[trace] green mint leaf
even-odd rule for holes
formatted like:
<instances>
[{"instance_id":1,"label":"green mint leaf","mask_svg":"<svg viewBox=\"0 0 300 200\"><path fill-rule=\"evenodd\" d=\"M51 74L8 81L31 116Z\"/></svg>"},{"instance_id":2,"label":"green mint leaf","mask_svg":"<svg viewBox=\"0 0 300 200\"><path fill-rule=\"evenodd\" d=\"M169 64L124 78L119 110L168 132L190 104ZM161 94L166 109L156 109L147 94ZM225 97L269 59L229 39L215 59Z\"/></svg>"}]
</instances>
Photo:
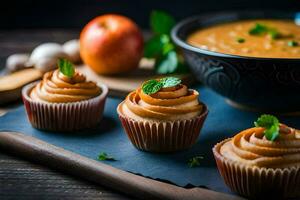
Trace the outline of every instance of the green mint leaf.
<instances>
[{"instance_id":1,"label":"green mint leaf","mask_svg":"<svg viewBox=\"0 0 300 200\"><path fill-rule=\"evenodd\" d=\"M150 95L155 93L159 91L162 88L173 87L181 83L181 80L179 78L173 77L168 77L158 80L149 80L142 85L142 91L146 94Z\"/></svg>"},{"instance_id":2,"label":"green mint leaf","mask_svg":"<svg viewBox=\"0 0 300 200\"><path fill-rule=\"evenodd\" d=\"M279 126L273 125L268 129L266 129L264 133L266 138L271 141L274 141L279 135Z\"/></svg>"},{"instance_id":3,"label":"green mint leaf","mask_svg":"<svg viewBox=\"0 0 300 200\"><path fill-rule=\"evenodd\" d=\"M203 156L197 156L195 157L194 157L188 160L188 164L190 168L191 166L191 168L200 166L201 162L204 158Z\"/></svg>"},{"instance_id":4,"label":"green mint leaf","mask_svg":"<svg viewBox=\"0 0 300 200\"><path fill-rule=\"evenodd\" d=\"M176 70L179 64L179 59L178 61L177 53L174 51L170 51L165 55L158 59L155 64L155 68L157 73L159 74L163 74L174 73Z\"/></svg>"},{"instance_id":5,"label":"green mint leaf","mask_svg":"<svg viewBox=\"0 0 300 200\"><path fill-rule=\"evenodd\" d=\"M279 125L279 121L275 116L266 114L261 115L259 118L258 118L256 122L254 122L255 126L258 127L270 128L273 125Z\"/></svg>"},{"instance_id":6,"label":"green mint leaf","mask_svg":"<svg viewBox=\"0 0 300 200\"><path fill-rule=\"evenodd\" d=\"M250 29L249 32L250 35L260 35L264 34L268 32L268 27L262 24L258 23L256 23L255 26Z\"/></svg>"},{"instance_id":7,"label":"green mint leaf","mask_svg":"<svg viewBox=\"0 0 300 200\"><path fill-rule=\"evenodd\" d=\"M148 40L145 44L144 52L144 56L148 58L155 58L159 56L164 52L166 47L164 46L168 46L170 44L171 40L169 36L164 34L162 35L156 35Z\"/></svg>"},{"instance_id":8,"label":"green mint leaf","mask_svg":"<svg viewBox=\"0 0 300 200\"><path fill-rule=\"evenodd\" d=\"M59 59L58 64L59 69L61 73L70 78L72 78L75 73L75 69L72 63L69 61L65 59Z\"/></svg>"},{"instance_id":9,"label":"green mint leaf","mask_svg":"<svg viewBox=\"0 0 300 200\"><path fill-rule=\"evenodd\" d=\"M176 77L167 77L160 80L161 83L162 81L163 87L164 88L173 87L179 85L181 83L181 79L180 79Z\"/></svg>"},{"instance_id":10,"label":"green mint leaf","mask_svg":"<svg viewBox=\"0 0 300 200\"><path fill-rule=\"evenodd\" d=\"M250 35L261 35L268 34L270 35L272 39L276 39L281 38L282 35L281 34L276 28L272 28L262 24L258 23L256 23L255 26L250 29L249 32Z\"/></svg>"},{"instance_id":11,"label":"green mint leaf","mask_svg":"<svg viewBox=\"0 0 300 200\"><path fill-rule=\"evenodd\" d=\"M161 74L180 73L184 73L188 72L188 69L184 62L183 58L180 54L176 52L176 45L172 41L170 35L171 30L175 24L174 18L167 13L162 11L154 10L151 14L150 19L150 23L154 36L148 40L145 44L144 52L144 56L148 58L155 58L155 69L156 73Z\"/></svg>"},{"instance_id":12,"label":"green mint leaf","mask_svg":"<svg viewBox=\"0 0 300 200\"><path fill-rule=\"evenodd\" d=\"M103 152L99 154L98 159L98 160L102 161L107 160L112 161L116 161L116 159L110 156L108 156L108 154L104 152Z\"/></svg>"},{"instance_id":13,"label":"green mint leaf","mask_svg":"<svg viewBox=\"0 0 300 200\"><path fill-rule=\"evenodd\" d=\"M142 87L142 91L146 94L150 95L155 93L159 91L163 86L163 85L160 81L154 80L149 80L143 84Z\"/></svg>"},{"instance_id":14,"label":"green mint leaf","mask_svg":"<svg viewBox=\"0 0 300 200\"><path fill-rule=\"evenodd\" d=\"M290 47L295 47L299 45L298 42L291 40L293 41L288 41L287 45Z\"/></svg>"},{"instance_id":15,"label":"green mint leaf","mask_svg":"<svg viewBox=\"0 0 300 200\"><path fill-rule=\"evenodd\" d=\"M171 29L172 29L176 22L174 18L170 15L168 13L161 11L155 10L151 12L150 21L151 28L154 33L157 34L170 34Z\"/></svg>"},{"instance_id":16,"label":"green mint leaf","mask_svg":"<svg viewBox=\"0 0 300 200\"><path fill-rule=\"evenodd\" d=\"M238 38L237 41L239 43L244 43L245 41L245 39L243 38Z\"/></svg>"},{"instance_id":17,"label":"green mint leaf","mask_svg":"<svg viewBox=\"0 0 300 200\"><path fill-rule=\"evenodd\" d=\"M167 55L169 52L174 51L175 51L175 45L173 43L169 42L170 43L166 43L163 47L163 53L162 51L163 55Z\"/></svg>"},{"instance_id":18,"label":"green mint leaf","mask_svg":"<svg viewBox=\"0 0 300 200\"><path fill-rule=\"evenodd\" d=\"M279 121L275 116L271 115L263 114L265 115L261 115L254 124L257 127L261 127L265 128L264 134L267 139L271 141L274 141L279 135Z\"/></svg>"},{"instance_id":19,"label":"green mint leaf","mask_svg":"<svg viewBox=\"0 0 300 200\"><path fill-rule=\"evenodd\" d=\"M271 28L268 30L268 32L272 39L277 39L281 37L281 35L278 31L277 29Z\"/></svg>"},{"instance_id":20,"label":"green mint leaf","mask_svg":"<svg viewBox=\"0 0 300 200\"><path fill-rule=\"evenodd\" d=\"M244 43L245 41L245 39L243 38L237 38L237 42L240 43Z\"/></svg>"}]
</instances>

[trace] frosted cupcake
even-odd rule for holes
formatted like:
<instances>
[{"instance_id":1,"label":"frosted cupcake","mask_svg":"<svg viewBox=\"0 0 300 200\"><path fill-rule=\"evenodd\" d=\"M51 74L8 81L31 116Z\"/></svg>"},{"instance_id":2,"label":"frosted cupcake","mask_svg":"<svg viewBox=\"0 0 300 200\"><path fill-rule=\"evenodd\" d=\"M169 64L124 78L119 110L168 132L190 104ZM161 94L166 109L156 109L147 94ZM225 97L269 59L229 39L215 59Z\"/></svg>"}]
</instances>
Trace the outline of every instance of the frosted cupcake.
<instances>
[{"instance_id":1,"label":"frosted cupcake","mask_svg":"<svg viewBox=\"0 0 300 200\"><path fill-rule=\"evenodd\" d=\"M269 115L263 115L258 120L255 127L242 131L232 138L223 141L219 143L212 149L216 160L218 168L226 184L234 191L246 197L258 199L268 199L273 198L278 199L292 197L300 198L300 132L297 130L279 123L276 117Z\"/></svg>"},{"instance_id":2,"label":"frosted cupcake","mask_svg":"<svg viewBox=\"0 0 300 200\"><path fill-rule=\"evenodd\" d=\"M59 69L45 74L42 81L33 83L28 85L23 88L22 93L24 104L27 112L28 118L34 128L56 131L70 131L93 127L101 120L105 102L108 91L107 87L102 84L97 84L91 81L87 81L85 76L75 71L73 66L68 60L59 60Z\"/></svg>"},{"instance_id":3,"label":"frosted cupcake","mask_svg":"<svg viewBox=\"0 0 300 200\"><path fill-rule=\"evenodd\" d=\"M144 83L142 87L130 93L123 102L120 103L117 109L122 124L130 140L135 147L142 150L156 152L169 152L186 149L193 145L196 141L198 137L204 121L208 113L207 107L198 100L199 94L197 91L188 88L181 83L180 79L172 77L155 80L150 80Z\"/></svg>"}]
</instances>

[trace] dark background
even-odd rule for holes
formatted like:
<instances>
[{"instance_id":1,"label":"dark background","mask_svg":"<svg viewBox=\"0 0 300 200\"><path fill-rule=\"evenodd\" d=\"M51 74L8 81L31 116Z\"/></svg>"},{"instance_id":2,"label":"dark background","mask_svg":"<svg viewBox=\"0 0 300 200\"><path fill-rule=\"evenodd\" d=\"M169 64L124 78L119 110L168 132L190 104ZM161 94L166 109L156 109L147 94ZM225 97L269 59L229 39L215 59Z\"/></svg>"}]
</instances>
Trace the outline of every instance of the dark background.
<instances>
[{"instance_id":1,"label":"dark background","mask_svg":"<svg viewBox=\"0 0 300 200\"><path fill-rule=\"evenodd\" d=\"M117 13L129 16L143 28L148 28L148 24L149 14L152 9L161 9L169 12L179 20L185 17L209 12L229 10L266 10L275 9L283 11L300 11L300 0L0 0L0 69L5 66L5 61L8 56L14 53L29 53L36 46L42 42L58 42L62 43L69 39L78 38L78 34L80 30L88 21L97 16L106 13ZM7 156L0 152L0 199L6 198L16 199L20 198L25 199L47 198L60 199L92 198L109 199L121 199L121 197L100 187L75 179L40 166L31 164L13 157ZM70 28L76 30L64 30Z\"/></svg>"},{"instance_id":2,"label":"dark background","mask_svg":"<svg viewBox=\"0 0 300 200\"><path fill-rule=\"evenodd\" d=\"M188 16L209 12L224 10L267 10L274 9L284 11L300 11L300 0L0 0L0 29L31 28L82 28L89 20L98 15L106 13L118 13L128 16L138 23L143 28L148 28L148 22L149 14L152 9L158 9L168 11L179 20Z\"/></svg>"}]
</instances>

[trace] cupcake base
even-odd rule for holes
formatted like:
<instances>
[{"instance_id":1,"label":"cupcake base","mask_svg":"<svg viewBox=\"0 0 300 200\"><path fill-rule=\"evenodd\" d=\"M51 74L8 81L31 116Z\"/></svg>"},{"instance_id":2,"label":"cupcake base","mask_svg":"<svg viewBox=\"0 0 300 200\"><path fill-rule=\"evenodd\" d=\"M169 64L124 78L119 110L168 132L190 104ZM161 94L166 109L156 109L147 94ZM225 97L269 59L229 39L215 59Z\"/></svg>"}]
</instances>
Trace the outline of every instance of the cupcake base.
<instances>
[{"instance_id":1,"label":"cupcake base","mask_svg":"<svg viewBox=\"0 0 300 200\"><path fill-rule=\"evenodd\" d=\"M231 139L227 139L222 142L217 144L213 149L213 151L219 171L227 186L231 188L231 190L243 196L247 197L251 199L271 199L300 198L300 167L297 167L282 169L262 168L242 165L232 161L225 158L219 153L221 146L225 143Z\"/></svg>"},{"instance_id":2,"label":"cupcake base","mask_svg":"<svg viewBox=\"0 0 300 200\"><path fill-rule=\"evenodd\" d=\"M32 100L29 96L30 92L37 83L35 82L24 87L22 91L22 96L24 104L29 120L33 127L44 130L53 131L73 131L92 127L98 124L101 119L108 90L106 86L100 85L102 92L100 95L91 99L77 102L65 103L52 103L36 101Z\"/></svg>"},{"instance_id":3,"label":"cupcake base","mask_svg":"<svg viewBox=\"0 0 300 200\"><path fill-rule=\"evenodd\" d=\"M208 113L207 107L203 104L203 111L201 115L189 120L182 120L171 122L138 121L125 116L119 112L119 117L125 130L125 131L133 145L137 148L141 150L152 152L172 152L186 149L190 147L195 144L199 135L204 122Z\"/></svg>"}]
</instances>

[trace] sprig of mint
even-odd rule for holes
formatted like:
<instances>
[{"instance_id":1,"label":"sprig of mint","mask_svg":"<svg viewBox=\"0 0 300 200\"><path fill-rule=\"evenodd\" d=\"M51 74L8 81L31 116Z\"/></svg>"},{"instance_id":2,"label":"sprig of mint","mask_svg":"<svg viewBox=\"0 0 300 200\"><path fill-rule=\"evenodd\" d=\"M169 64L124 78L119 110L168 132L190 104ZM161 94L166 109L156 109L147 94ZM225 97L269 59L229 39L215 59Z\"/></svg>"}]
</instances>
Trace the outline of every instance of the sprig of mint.
<instances>
[{"instance_id":1,"label":"sprig of mint","mask_svg":"<svg viewBox=\"0 0 300 200\"><path fill-rule=\"evenodd\" d=\"M157 10L153 10L151 13L150 18L150 22L151 28L155 34L170 34L171 30L176 23L175 19L169 14L165 12Z\"/></svg>"},{"instance_id":2,"label":"sprig of mint","mask_svg":"<svg viewBox=\"0 0 300 200\"><path fill-rule=\"evenodd\" d=\"M296 41L293 40L289 41L288 41L287 45L290 47L295 47L299 45L300 44Z\"/></svg>"},{"instance_id":3,"label":"sprig of mint","mask_svg":"<svg viewBox=\"0 0 300 200\"><path fill-rule=\"evenodd\" d=\"M260 23L256 23L249 31L249 34L252 35L263 35L268 34L273 38L271 39L276 39L281 37L281 35L279 31L275 28L269 27L265 25Z\"/></svg>"},{"instance_id":4,"label":"sprig of mint","mask_svg":"<svg viewBox=\"0 0 300 200\"><path fill-rule=\"evenodd\" d=\"M107 153L103 152L98 155L98 160L102 161L106 160L111 161L116 161L116 159L108 155Z\"/></svg>"},{"instance_id":5,"label":"sprig of mint","mask_svg":"<svg viewBox=\"0 0 300 200\"><path fill-rule=\"evenodd\" d=\"M163 86L162 82L161 82L157 80L149 80L142 85L142 89L144 93L150 95L155 93L159 91Z\"/></svg>"},{"instance_id":6,"label":"sprig of mint","mask_svg":"<svg viewBox=\"0 0 300 200\"><path fill-rule=\"evenodd\" d=\"M273 141L277 139L279 135L279 121L276 117L272 115L264 114L265 115L261 115L254 124L257 127L261 127L265 128L264 134L267 139L271 141Z\"/></svg>"},{"instance_id":7,"label":"sprig of mint","mask_svg":"<svg viewBox=\"0 0 300 200\"><path fill-rule=\"evenodd\" d=\"M238 38L235 40L239 43L244 43L246 40L243 38Z\"/></svg>"},{"instance_id":8,"label":"sprig of mint","mask_svg":"<svg viewBox=\"0 0 300 200\"><path fill-rule=\"evenodd\" d=\"M268 28L266 28L268 27L264 25L259 23L257 23L249 30L249 34L252 35L261 35L267 33Z\"/></svg>"},{"instance_id":9,"label":"sprig of mint","mask_svg":"<svg viewBox=\"0 0 300 200\"><path fill-rule=\"evenodd\" d=\"M62 59L62 58L58 60L58 63L59 71L66 76L70 78L72 78L73 77L75 73L75 69L72 63L66 59Z\"/></svg>"},{"instance_id":10,"label":"sprig of mint","mask_svg":"<svg viewBox=\"0 0 300 200\"><path fill-rule=\"evenodd\" d=\"M167 77L157 80L155 79L146 81L142 86L142 91L146 94L150 95L155 93L159 91L159 90L163 88L174 87L180 84L181 82L181 80L179 78L175 77Z\"/></svg>"},{"instance_id":11,"label":"sprig of mint","mask_svg":"<svg viewBox=\"0 0 300 200\"><path fill-rule=\"evenodd\" d=\"M150 25L153 33L153 37L152 37L146 42L144 52L144 56L148 58L155 58L155 69L158 74L183 73L188 72L187 68L181 55L178 51L175 45L172 41L170 35L171 30L175 24L175 20L172 16L167 13L162 11L154 10L150 16Z\"/></svg>"},{"instance_id":12,"label":"sprig of mint","mask_svg":"<svg viewBox=\"0 0 300 200\"><path fill-rule=\"evenodd\" d=\"M203 156L196 156L188 160L188 164L190 168L191 166L191 168L200 166L201 162L204 158Z\"/></svg>"},{"instance_id":13,"label":"sprig of mint","mask_svg":"<svg viewBox=\"0 0 300 200\"><path fill-rule=\"evenodd\" d=\"M173 87L179 85L181 83L181 79L180 79L176 77L168 77L160 79L160 83L161 81L163 85L163 88Z\"/></svg>"}]
</instances>

